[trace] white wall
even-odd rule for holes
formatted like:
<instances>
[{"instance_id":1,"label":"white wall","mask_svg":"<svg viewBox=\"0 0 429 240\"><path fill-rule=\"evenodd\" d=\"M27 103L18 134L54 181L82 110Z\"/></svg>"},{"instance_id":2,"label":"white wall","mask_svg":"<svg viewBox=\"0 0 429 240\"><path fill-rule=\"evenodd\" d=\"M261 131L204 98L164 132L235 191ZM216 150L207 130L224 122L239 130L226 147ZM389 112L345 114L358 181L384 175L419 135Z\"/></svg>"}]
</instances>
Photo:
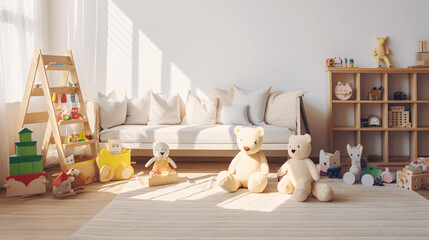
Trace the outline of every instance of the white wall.
<instances>
[{"instance_id":1,"label":"white wall","mask_svg":"<svg viewBox=\"0 0 429 240\"><path fill-rule=\"evenodd\" d=\"M377 36L389 36L388 47L392 49L391 62L396 67L406 67L414 64L414 57L417 49L416 41L429 39L428 22L429 1L370 0L356 1L295 1L217 0L207 1L193 0L179 1L175 0L145 1L130 0L114 1L49 1L49 18L50 46L47 52L60 53L69 48L73 50L86 98L96 97L96 90L105 91L115 89L127 92L128 96L137 96L148 88L168 93L179 92L184 96L188 88L210 97L212 93L212 87L227 88L233 84L255 90L270 85L279 90L309 89L309 93L305 97L305 104L314 141L313 150L316 156L321 147L327 149L327 82L324 64L326 58L338 56L355 59L355 65L359 67L375 67L375 61L371 54Z\"/></svg>"}]
</instances>

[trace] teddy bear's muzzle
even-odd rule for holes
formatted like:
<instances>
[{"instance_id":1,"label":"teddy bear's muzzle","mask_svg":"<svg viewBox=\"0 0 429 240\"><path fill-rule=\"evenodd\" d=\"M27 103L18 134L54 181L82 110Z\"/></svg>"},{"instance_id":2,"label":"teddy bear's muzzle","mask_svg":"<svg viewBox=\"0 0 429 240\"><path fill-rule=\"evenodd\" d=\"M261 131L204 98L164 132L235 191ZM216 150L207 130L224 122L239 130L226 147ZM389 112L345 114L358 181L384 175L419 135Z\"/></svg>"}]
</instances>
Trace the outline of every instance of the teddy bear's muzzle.
<instances>
[{"instance_id":1,"label":"teddy bear's muzzle","mask_svg":"<svg viewBox=\"0 0 429 240\"><path fill-rule=\"evenodd\" d=\"M250 147L246 146L245 146L242 148L246 151L249 151L250 149Z\"/></svg>"},{"instance_id":2,"label":"teddy bear's muzzle","mask_svg":"<svg viewBox=\"0 0 429 240\"><path fill-rule=\"evenodd\" d=\"M294 152L297 150L293 149L291 151L292 153L296 153Z\"/></svg>"}]
</instances>

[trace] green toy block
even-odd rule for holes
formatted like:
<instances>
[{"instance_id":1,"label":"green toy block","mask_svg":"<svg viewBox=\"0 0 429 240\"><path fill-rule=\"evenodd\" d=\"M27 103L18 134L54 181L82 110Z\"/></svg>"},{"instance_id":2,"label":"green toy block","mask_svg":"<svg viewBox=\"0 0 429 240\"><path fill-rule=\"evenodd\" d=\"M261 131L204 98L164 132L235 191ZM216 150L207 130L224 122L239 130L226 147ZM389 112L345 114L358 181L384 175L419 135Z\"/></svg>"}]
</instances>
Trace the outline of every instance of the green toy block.
<instances>
[{"instance_id":1,"label":"green toy block","mask_svg":"<svg viewBox=\"0 0 429 240\"><path fill-rule=\"evenodd\" d=\"M32 141L28 142L15 142L16 148L16 152L17 156L27 156L36 155L37 153L37 142L35 141Z\"/></svg>"},{"instance_id":2,"label":"green toy block","mask_svg":"<svg viewBox=\"0 0 429 240\"><path fill-rule=\"evenodd\" d=\"M366 174L370 174L371 175L375 178L381 176L382 171L381 169L377 169L377 166L373 165L370 165L366 167Z\"/></svg>"},{"instance_id":3,"label":"green toy block","mask_svg":"<svg viewBox=\"0 0 429 240\"><path fill-rule=\"evenodd\" d=\"M10 174L11 176L20 175L26 174L39 173L43 172L43 159L42 161L43 156L42 155L22 156L18 156L14 155L10 157Z\"/></svg>"},{"instance_id":4,"label":"green toy block","mask_svg":"<svg viewBox=\"0 0 429 240\"><path fill-rule=\"evenodd\" d=\"M22 129L18 132L19 136L20 142L27 142L32 141L31 137L32 131L27 128L24 128Z\"/></svg>"}]
</instances>

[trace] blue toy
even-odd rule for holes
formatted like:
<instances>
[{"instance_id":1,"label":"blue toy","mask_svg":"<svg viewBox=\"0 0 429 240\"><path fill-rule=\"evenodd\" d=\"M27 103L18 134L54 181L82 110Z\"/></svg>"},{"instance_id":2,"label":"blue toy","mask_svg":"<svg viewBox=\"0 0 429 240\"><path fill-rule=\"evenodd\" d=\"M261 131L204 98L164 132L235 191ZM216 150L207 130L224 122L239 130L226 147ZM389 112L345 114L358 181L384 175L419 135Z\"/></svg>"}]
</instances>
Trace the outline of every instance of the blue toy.
<instances>
[{"instance_id":1,"label":"blue toy","mask_svg":"<svg viewBox=\"0 0 429 240\"><path fill-rule=\"evenodd\" d=\"M336 178L341 179L342 175L341 172L341 166L340 167L328 168L327 173L327 174L329 178L336 177Z\"/></svg>"}]
</instances>

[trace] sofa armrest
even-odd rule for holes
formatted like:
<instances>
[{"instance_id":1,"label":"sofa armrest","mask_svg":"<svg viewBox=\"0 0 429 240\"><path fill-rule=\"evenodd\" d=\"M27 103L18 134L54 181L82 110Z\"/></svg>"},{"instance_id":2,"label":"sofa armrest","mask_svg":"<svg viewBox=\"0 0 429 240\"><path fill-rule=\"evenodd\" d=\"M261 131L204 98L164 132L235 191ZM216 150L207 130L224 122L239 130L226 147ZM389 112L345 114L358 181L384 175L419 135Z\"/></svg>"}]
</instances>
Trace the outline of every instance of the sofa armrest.
<instances>
[{"instance_id":1,"label":"sofa armrest","mask_svg":"<svg viewBox=\"0 0 429 240\"><path fill-rule=\"evenodd\" d=\"M91 132L95 134L95 138L97 139L99 138L100 128L99 110L99 106L96 100L90 99L91 100L86 100L85 102L87 113L88 122L91 130Z\"/></svg>"}]
</instances>

